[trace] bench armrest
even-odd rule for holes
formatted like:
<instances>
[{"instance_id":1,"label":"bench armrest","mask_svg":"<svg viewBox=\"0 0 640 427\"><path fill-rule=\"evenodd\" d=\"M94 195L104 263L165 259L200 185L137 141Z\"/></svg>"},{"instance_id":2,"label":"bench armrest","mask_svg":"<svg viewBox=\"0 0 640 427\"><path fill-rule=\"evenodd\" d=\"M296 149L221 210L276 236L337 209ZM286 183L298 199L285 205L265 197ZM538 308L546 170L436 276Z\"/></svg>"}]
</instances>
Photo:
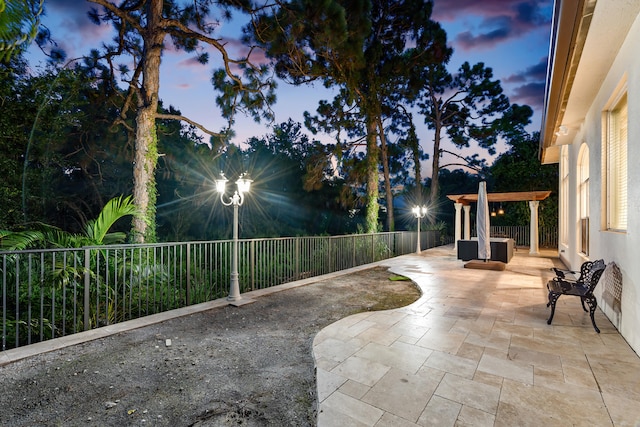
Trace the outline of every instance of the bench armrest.
<instances>
[{"instance_id":1,"label":"bench armrest","mask_svg":"<svg viewBox=\"0 0 640 427\"><path fill-rule=\"evenodd\" d=\"M551 270L553 270L558 278L571 281L576 281L570 278L568 279L565 277L566 273L572 274L576 275L575 274L579 273L576 271L559 269L555 267L552 267Z\"/></svg>"}]
</instances>

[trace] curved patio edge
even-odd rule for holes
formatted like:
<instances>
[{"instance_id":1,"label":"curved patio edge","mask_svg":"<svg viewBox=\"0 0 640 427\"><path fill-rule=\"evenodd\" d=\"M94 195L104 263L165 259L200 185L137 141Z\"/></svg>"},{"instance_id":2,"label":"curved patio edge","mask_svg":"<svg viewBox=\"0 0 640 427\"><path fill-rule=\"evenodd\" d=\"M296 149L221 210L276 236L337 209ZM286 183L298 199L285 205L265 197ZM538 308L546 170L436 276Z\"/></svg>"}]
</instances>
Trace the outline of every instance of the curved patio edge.
<instances>
[{"instance_id":1,"label":"curved patio edge","mask_svg":"<svg viewBox=\"0 0 640 427\"><path fill-rule=\"evenodd\" d=\"M552 277L551 266L562 266L555 251L545 251L535 256L518 252L504 271L465 269L451 247L440 247L415 255L407 255L384 262L393 273L407 276L420 287L422 295L417 301L405 307L385 311L354 314L325 327L313 340L313 354L316 367L319 427L346 426L519 425L526 419L556 425L635 425L640 419L640 360L600 310L596 313L598 324L605 325L600 335L594 332L588 315L573 301L563 302L561 318L554 318L554 325L545 324L548 316L546 282Z\"/></svg>"}]
</instances>

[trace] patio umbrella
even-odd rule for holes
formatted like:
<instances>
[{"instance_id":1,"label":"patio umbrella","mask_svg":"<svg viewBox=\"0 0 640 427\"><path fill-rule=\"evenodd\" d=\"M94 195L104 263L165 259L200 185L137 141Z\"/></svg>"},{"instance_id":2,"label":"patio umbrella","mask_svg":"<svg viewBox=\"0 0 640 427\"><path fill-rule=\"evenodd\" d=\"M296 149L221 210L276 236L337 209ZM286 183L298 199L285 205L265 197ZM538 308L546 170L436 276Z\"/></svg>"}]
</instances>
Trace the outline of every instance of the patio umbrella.
<instances>
[{"instance_id":1,"label":"patio umbrella","mask_svg":"<svg viewBox=\"0 0 640 427\"><path fill-rule=\"evenodd\" d=\"M486 188L486 181L481 181L479 185L477 208L476 219L477 223L476 225L478 241L478 258L486 261L491 258L490 235L490 218L487 193Z\"/></svg>"}]
</instances>

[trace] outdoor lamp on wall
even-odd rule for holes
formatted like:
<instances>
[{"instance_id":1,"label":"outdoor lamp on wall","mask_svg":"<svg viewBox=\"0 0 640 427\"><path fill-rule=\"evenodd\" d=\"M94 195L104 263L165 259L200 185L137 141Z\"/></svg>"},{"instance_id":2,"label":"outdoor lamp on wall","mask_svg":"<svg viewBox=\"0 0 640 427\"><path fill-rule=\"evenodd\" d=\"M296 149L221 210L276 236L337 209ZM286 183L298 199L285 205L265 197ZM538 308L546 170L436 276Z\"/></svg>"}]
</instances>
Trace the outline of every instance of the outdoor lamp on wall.
<instances>
[{"instance_id":1,"label":"outdoor lamp on wall","mask_svg":"<svg viewBox=\"0 0 640 427\"><path fill-rule=\"evenodd\" d=\"M237 190L235 190L233 195L225 201L226 185L228 181L222 172L221 178L216 180L216 190L220 195L220 199L223 205L228 206L232 205L234 210L233 221L233 253L231 275L230 292L227 300L233 303L241 299L239 287L238 272L238 207L243 204L245 194L249 192L252 180L248 179L247 174L241 174L236 181Z\"/></svg>"},{"instance_id":2,"label":"outdoor lamp on wall","mask_svg":"<svg viewBox=\"0 0 640 427\"><path fill-rule=\"evenodd\" d=\"M492 217L496 217L496 213L495 208L492 203L492 209L490 215Z\"/></svg>"},{"instance_id":3,"label":"outdoor lamp on wall","mask_svg":"<svg viewBox=\"0 0 640 427\"><path fill-rule=\"evenodd\" d=\"M502 205L501 203L497 213L499 215L503 215L505 213L503 208Z\"/></svg>"},{"instance_id":4,"label":"outdoor lamp on wall","mask_svg":"<svg viewBox=\"0 0 640 427\"><path fill-rule=\"evenodd\" d=\"M556 136L564 136L568 135L568 127L565 125L560 125L555 133Z\"/></svg>"},{"instance_id":5,"label":"outdoor lamp on wall","mask_svg":"<svg viewBox=\"0 0 640 427\"><path fill-rule=\"evenodd\" d=\"M421 253L420 234L420 229L421 219L425 217L427 213L427 207L425 206L419 207L421 206L416 206L412 208L412 210L413 215L417 218L417 248L416 253Z\"/></svg>"}]
</instances>

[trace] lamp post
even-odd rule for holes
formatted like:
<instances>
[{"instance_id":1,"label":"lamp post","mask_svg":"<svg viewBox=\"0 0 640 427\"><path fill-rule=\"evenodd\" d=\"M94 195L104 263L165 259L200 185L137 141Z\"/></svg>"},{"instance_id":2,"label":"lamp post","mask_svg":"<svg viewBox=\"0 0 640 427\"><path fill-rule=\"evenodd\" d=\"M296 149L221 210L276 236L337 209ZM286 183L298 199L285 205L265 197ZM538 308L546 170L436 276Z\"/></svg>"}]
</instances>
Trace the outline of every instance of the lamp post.
<instances>
[{"instance_id":1,"label":"lamp post","mask_svg":"<svg viewBox=\"0 0 640 427\"><path fill-rule=\"evenodd\" d=\"M417 248L416 253L420 254L421 252L420 235L420 231L421 219L425 217L427 213L427 207L425 206L419 207L421 206L415 206L412 210L413 215L417 218Z\"/></svg>"},{"instance_id":2,"label":"lamp post","mask_svg":"<svg viewBox=\"0 0 640 427\"><path fill-rule=\"evenodd\" d=\"M238 207L244 203L244 194L249 192L250 187L252 180L248 179L244 173L240 175L236 182L237 189L234 193L232 197L225 201L226 185L228 181L222 173L221 178L216 180L216 190L220 195L220 199L223 205L228 206L233 205L233 251L231 277L230 292L227 300L231 302L239 301L241 299L238 276Z\"/></svg>"}]
</instances>

